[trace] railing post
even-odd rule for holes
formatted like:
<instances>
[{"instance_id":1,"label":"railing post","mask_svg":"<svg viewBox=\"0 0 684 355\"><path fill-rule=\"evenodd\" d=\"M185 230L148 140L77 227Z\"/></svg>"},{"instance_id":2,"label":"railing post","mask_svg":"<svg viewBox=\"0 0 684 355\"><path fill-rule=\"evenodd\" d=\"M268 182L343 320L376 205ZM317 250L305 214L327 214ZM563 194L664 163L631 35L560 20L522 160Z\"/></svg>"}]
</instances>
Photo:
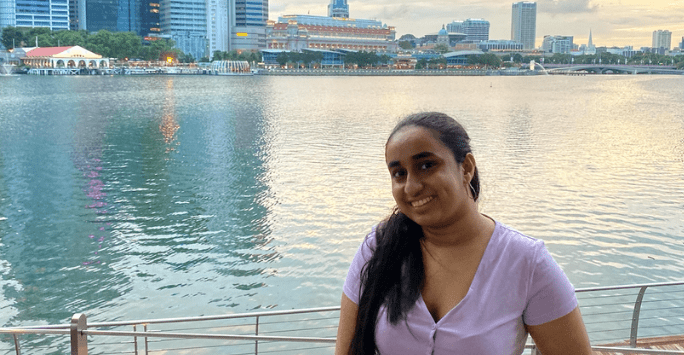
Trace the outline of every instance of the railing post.
<instances>
[{"instance_id":1,"label":"railing post","mask_svg":"<svg viewBox=\"0 0 684 355\"><path fill-rule=\"evenodd\" d=\"M17 334L13 334L16 355L21 355L19 342Z\"/></svg>"},{"instance_id":2,"label":"railing post","mask_svg":"<svg viewBox=\"0 0 684 355\"><path fill-rule=\"evenodd\" d=\"M87 329L87 320L85 314L79 313L72 316L70 331L71 343L71 355L88 355L87 337L81 332Z\"/></svg>"},{"instance_id":3,"label":"railing post","mask_svg":"<svg viewBox=\"0 0 684 355\"><path fill-rule=\"evenodd\" d=\"M137 336L134 336L134 354L137 355L138 355L138 351ZM133 331L136 332L137 332L137 329L136 325L133 325Z\"/></svg>"},{"instance_id":4,"label":"railing post","mask_svg":"<svg viewBox=\"0 0 684 355\"><path fill-rule=\"evenodd\" d=\"M641 287L635 303L631 327L630 342L630 347L636 348L639 318L642 301L646 290L648 286Z\"/></svg>"},{"instance_id":5,"label":"railing post","mask_svg":"<svg viewBox=\"0 0 684 355\"><path fill-rule=\"evenodd\" d=\"M148 355L148 338L146 335L144 339L145 343L145 355ZM147 332L147 324L145 324L144 327L144 332Z\"/></svg>"},{"instance_id":6,"label":"railing post","mask_svg":"<svg viewBox=\"0 0 684 355\"><path fill-rule=\"evenodd\" d=\"M255 331L255 335L259 335L259 316L256 316L256 322ZM258 355L258 340L255 340L255 355Z\"/></svg>"}]
</instances>

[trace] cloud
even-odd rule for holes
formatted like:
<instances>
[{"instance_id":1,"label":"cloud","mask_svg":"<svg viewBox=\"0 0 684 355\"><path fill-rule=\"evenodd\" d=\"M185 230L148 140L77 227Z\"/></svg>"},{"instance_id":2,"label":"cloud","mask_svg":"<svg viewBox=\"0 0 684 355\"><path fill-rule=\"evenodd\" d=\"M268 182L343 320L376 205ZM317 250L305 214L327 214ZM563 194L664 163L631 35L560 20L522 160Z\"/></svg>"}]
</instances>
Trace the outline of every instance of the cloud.
<instances>
[{"instance_id":1,"label":"cloud","mask_svg":"<svg viewBox=\"0 0 684 355\"><path fill-rule=\"evenodd\" d=\"M597 11L599 6L590 3L590 0L540 0L537 4L537 10L541 13L557 14L580 13L591 13Z\"/></svg>"}]
</instances>

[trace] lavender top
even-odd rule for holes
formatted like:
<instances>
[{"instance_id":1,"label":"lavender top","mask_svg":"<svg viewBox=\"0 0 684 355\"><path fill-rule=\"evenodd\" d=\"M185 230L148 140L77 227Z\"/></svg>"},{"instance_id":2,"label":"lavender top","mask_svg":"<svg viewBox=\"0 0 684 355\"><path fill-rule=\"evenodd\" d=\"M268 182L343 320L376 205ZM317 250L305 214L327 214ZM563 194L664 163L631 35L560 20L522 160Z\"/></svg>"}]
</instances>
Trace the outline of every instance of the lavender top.
<instances>
[{"instance_id":1,"label":"lavender top","mask_svg":"<svg viewBox=\"0 0 684 355\"><path fill-rule=\"evenodd\" d=\"M524 235L496 221L495 229L481 260L469 290L464 299L435 324L421 296L407 315L407 322L400 321L395 325L389 323L386 308L381 307L376 328L376 344L381 354L419 354L432 355L452 354L458 349L458 354L489 355L522 354L528 334L523 325L538 325L561 317L572 311L577 305L574 289L566 276L546 249L542 241ZM348 298L358 305L360 290L360 272L376 246L375 227L359 248L350 267L343 289Z\"/></svg>"}]
</instances>

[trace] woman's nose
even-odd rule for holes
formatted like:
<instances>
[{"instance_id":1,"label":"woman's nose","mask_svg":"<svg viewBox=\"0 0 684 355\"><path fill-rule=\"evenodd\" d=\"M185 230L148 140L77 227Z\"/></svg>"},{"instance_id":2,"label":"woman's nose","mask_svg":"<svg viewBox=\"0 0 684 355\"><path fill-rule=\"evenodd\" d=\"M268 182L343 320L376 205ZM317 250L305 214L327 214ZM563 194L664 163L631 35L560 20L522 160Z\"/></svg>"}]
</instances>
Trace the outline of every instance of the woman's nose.
<instances>
[{"instance_id":1,"label":"woman's nose","mask_svg":"<svg viewBox=\"0 0 684 355\"><path fill-rule=\"evenodd\" d=\"M410 196L412 196L418 194L422 189L422 183L419 176L416 176L416 174L409 174L407 177L406 182L404 188L405 193Z\"/></svg>"}]
</instances>

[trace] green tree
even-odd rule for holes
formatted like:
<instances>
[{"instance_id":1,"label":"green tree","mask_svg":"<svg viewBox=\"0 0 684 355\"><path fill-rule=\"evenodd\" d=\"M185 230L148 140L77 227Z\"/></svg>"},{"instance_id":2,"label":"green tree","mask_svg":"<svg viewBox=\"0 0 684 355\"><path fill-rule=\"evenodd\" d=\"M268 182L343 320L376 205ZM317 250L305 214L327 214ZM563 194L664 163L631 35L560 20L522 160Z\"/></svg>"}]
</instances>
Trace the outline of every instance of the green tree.
<instances>
[{"instance_id":1,"label":"green tree","mask_svg":"<svg viewBox=\"0 0 684 355\"><path fill-rule=\"evenodd\" d=\"M45 34L40 34L34 37L38 40L37 41L39 47L53 47L57 45L57 41L53 38L51 34L47 34L43 33Z\"/></svg>"},{"instance_id":2,"label":"green tree","mask_svg":"<svg viewBox=\"0 0 684 355\"><path fill-rule=\"evenodd\" d=\"M85 48L104 57L113 57L111 52L112 32L105 30L99 30L96 34L88 36Z\"/></svg>"},{"instance_id":3,"label":"green tree","mask_svg":"<svg viewBox=\"0 0 684 355\"><path fill-rule=\"evenodd\" d=\"M408 41L399 41L398 44L398 46L402 49L408 50L413 48L413 45Z\"/></svg>"},{"instance_id":4,"label":"green tree","mask_svg":"<svg viewBox=\"0 0 684 355\"><path fill-rule=\"evenodd\" d=\"M516 63L521 63L523 60L523 56L521 54L517 53L516 52L513 56L513 61Z\"/></svg>"},{"instance_id":5,"label":"green tree","mask_svg":"<svg viewBox=\"0 0 684 355\"><path fill-rule=\"evenodd\" d=\"M434 48L435 51L441 54L447 53L451 51L449 47L445 44L437 44Z\"/></svg>"},{"instance_id":6,"label":"green tree","mask_svg":"<svg viewBox=\"0 0 684 355\"><path fill-rule=\"evenodd\" d=\"M2 29L2 35L1 42L5 48L11 48L22 46L22 44L25 40L24 33L19 29L15 27L9 26Z\"/></svg>"},{"instance_id":7,"label":"green tree","mask_svg":"<svg viewBox=\"0 0 684 355\"><path fill-rule=\"evenodd\" d=\"M58 46L78 46L85 47L86 39L88 35L86 31L85 35L80 31L61 30L53 32L53 37L57 42Z\"/></svg>"},{"instance_id":8,"label":"green tree","mask_svg":"<svg viewBox=\"0 0 684 355\"><path fill-rule=\"evenodd\" d=\"M148 46L144 46L141 51L141 57L145 60L161 60L162 54L170 51L175 45L175 41L161 38L151 42Z\"/></svg>"},{"instance_id":9,"label":"green tree","mask_svg":"<svg viewBox=\"0 0 684 355\"><path fill-rule=\"evenodd\" d=\"M218 61L223 60L223 56L225 52L217 50L215 51L214 52L211 61Z\"/></svg>"},{"instance_id":10,"label":"green tree","mask_svg":"<svg viewBox=\"0 0 684 355\"><path fill-rule=\"evenodd\" d=\"M289 57L288 52L281 52L277 54L276 59L277 62L281 67L286 65L288 63L289 59Z\"/></svg>"},{"instance_id":11,"label":"green tree","mask_svg":"<svg viewBox=\"0 0 684 355\"><path fill-rule=\"evenodd\" d=\"M133 32L117 32L112 34L109 45L109 55L113 58L136 58L140 56L142 45L142 39Z\"/></svg>"}]
</instances>

